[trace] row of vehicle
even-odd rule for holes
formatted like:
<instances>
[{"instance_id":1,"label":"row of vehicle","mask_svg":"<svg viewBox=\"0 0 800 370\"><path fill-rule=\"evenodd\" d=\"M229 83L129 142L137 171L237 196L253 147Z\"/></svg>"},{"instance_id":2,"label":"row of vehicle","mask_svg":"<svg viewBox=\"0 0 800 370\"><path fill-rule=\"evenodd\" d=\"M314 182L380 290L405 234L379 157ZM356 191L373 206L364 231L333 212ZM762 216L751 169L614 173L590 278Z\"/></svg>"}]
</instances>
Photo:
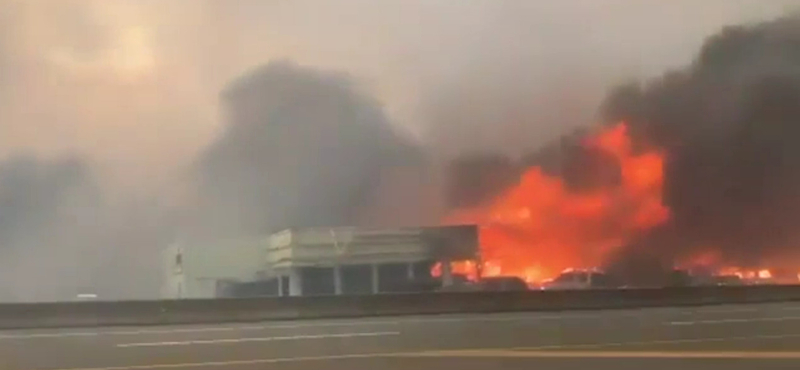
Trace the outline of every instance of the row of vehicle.
<instances>
[{"instance_id":1,"label":"row of vehicle","mask_svg":"<svg viewBox=\"0 0 800 370\"><path fill-rule=\"evenodd\" d=\"M583 270L571 269L563 272L555 278L544 282L540 284L529 284L519 277L513 276L503 276L483 277L479 282L470 282L463 278L456 278L453 285L442 289L446 291L510 291L539 290L566 290L589 289L606 289L617 288L623 286L618 281L602 271L596 270Z\"/></svg>"},{"instance_id":2,"label":"row of vehicle","mask_svg":"<svg viewBox=\"0 0 800 370\"><path fill-rule=\"evenodd\" d=\"M529 284L519 277L509 276L484 277L478 282L470 282L465 279L456 279L456 284L443 289L450 291L512 291L535 290L574 290L597 289L611 289L633 287L638 287L642 285L626 283L607 273L597 269L570 269L564 271L556 277L538 284ZM652 287L711 286L730 286L775 284L775 280L767 279L744 279L737 275L722 275L704 274L694 275L684 270L675 270L664 276L662 283Z\"/></svg>"}]
</instances>

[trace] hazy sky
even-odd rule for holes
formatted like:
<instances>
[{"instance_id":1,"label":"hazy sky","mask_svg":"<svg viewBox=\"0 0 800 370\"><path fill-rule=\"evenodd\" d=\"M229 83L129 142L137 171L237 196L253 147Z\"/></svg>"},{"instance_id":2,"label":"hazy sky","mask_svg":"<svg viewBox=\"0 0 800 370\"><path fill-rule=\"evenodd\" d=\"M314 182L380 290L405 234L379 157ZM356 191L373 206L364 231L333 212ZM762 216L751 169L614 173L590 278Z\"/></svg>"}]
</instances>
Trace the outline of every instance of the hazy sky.
<instances>
[{"instance_id":1,"label":"hazy sky","mask_svg":"<svg viewBox=\"0 0 800 370\"><path fill-rule=\"evenodd\" d=\"M58 217L51 226L7 216L5 223L35 242L0 246L0 299L50 299L88 285L122 297L152 297L159 283L158 250L176 237L192 208L171 207L165 202L181 203L182 187L171 186L223 132L225 114L219 107L219 93L233 80L270 61L290 59L306 67L350 73L365 95L373 95L383 104L393 124L415 136L434 153L445 157L477 149L519 153L539 146L575 126L593 123L596 108L609 88L622 81L656 75L691 62L705 38L725 25L772 19L796 7L797 0L93 0L0 0L0 168L27 168L0 177L13 185L1 189L7 201L28 200L16 215ZM90 167L99 172L103 193L124 195L117 204L79 202L59 190L59 178L40 174L63 174L57 162L5 159L28 153L48 158L77 154L79 159L65 169ZM384 208L393 215L425 194L408 190L423 173L414 168L380 179L392 195ZM57 197L50 207L35 190L37 184ZM215 209L203 211L223 217L236 216ZM259 191L246 203L259 208ZM427 191L430 186L424 178L417 186Z\"/></svg>"},{"instance_id":2,"label":"hazy sky","mask_svg":"<svg viewBox=\"0 0 800 370\"><path fill-rule=\"evenodd\" d=\"M689 62L706 35L726 24L769 19L789 10L796 0L567 0L563 1L487 0L335 0L0 0L0 156L23 150L50 156L75 151L85 154L116 183L135 189L165 176L189 160L216 135L221 116L217 106L218 94L227 82L251 68L274 59L290 58L304 65L348 71L382 101L396 124L426 138L432 126L463 124L452 109L469 111L463 134L479 146L509 145L512 151L541 142L500 143L485 129L499 113L480 110L482 98L505 99L505 94L513 95L528 109L524 131L539 133L542 142L566 130L564 126L586 124L608 86L626 79L657 74L667 68Z\"/></svg>"}]
</instances>

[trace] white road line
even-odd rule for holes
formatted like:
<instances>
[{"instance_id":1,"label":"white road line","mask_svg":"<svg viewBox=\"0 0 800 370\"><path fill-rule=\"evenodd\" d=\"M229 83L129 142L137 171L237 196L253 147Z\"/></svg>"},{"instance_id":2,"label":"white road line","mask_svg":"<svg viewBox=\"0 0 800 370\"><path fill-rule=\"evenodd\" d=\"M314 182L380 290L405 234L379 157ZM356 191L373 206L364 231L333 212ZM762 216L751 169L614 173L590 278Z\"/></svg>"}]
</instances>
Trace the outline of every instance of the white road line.
<instances>
[{"instance_id":1,"label":"white road line","mask_svg":"<svg viewBox=\"0 0 800 370\"><path fill-rule=\"evenodd\" d=\"M754 312L758 312L761 310L754 308L730 308L726 309L708 309L693 311L684 312L688 314L707 313L715 314L724 313L743 313Z\"/></svg>"},{"instance_id":2,"label":"white road line","mask_svg":"<svg viewBox=\"0 0 800 370\"><path fill-rule=\"evenodd\" d=\"M669 344L686 344L697 343L720 342L731 341L754 340L769 340L795 338L800 338L800 334L778 334L774 335L761 335L743 336L721 337L687 338L640 341L587 343L581 344L565 344L549 345L530 347L515 347L509 349L518 350L544 350L567 349L586 349L610 347L635 346Z\"/></svg>"},{"instance_id":3,"label":"white road line","mask_svg":"<svg viewBox=\"0 0 800 370\"><path fill-rule=\"evenodd\" d=\"M395 326L405 324L440 324L468 322L507 322L524 321L531 322L556 320L591 319L611 316L616 317L636 317L650 315L654 312L641 311L629 312L606 312L595 314L572 313L556 315L541 315L534 313L500 314L490 314L484 317L479 314L451 317L418 317L402 318L391 320L364 320L321 322L286 323L255 325L227 326L189 327L178 327L158 329L117 330L89 332L73 331L9 334L0 334L0 340L7 339L25 339L48 338L110 336L129 336L159 334L201 333L210 332L257 331L276 329L295 329L345 327L370 326ZM683 311L679 313L694 314L698 312ZM664 310L656 313L663 314Z\"/></svg>"},{"instance_id":4,"label":"white road line","mask_svg":"<svg viewBox=\"0 0 800 370\"><path fill-rule=\"evenodd\" d=\"M74 337L115 336L128 336L162 334L202 333L211 332L256 331L272 329L293 329L322 327L339 327L373 325L388 324L388 322L335 322L333 323L282 324L264 325L236 326L219 326L157 329L123 330L102 331L92 332L55 332L23 334L0 334L0 339L24 339L47 338Z\"/></svg>"},{"instance_id":5,"label":"white road line","mask_svg":"<svg viewBox=\"0 0 800 370\"><path fill-rule=\"evenodd\" d=\"M299 362L322 361L328 361L354 359L385 357L397 355L393 353L372 353L370 354L351 354L320 356L291 357L281 358L267 358L261 359L241 360L183 363L172 363L141 365L118 366L104 367L64 368L51 370L143 370L166 369L191 368L212 367L227 367L276 363Z\"/></svg>"},{"instance_id":6,"label":"white road line","mask_svg":"<svg viewBox=\"0 0 800 370\"><path fill-rule=\"evenodd\" d=\"M38 333L0 334L0 340L7 339L25 339L48 338L76 337L113 336L132 336L141 335L195 333L216 332L251 331L257 331L275 329L333 328L334 327L381 326L394 326L411 323L427 324L469 322L500 322L529 321L597 318L605 315L597 314L591 315L570 314L566 315L540 316L522 315L495 317L446 317L414 318L391 320L367 320L332 322L316 322L277 324L238 326L220 326L177 328L126 330L120 330L89 332L56 332ZM627 313L619 316L640 315Z\"/></svg>"},{"instance_id":7,"label":"white road line","mask_svg":"<svg viewBox=\"0 0 800 370\"><path fill-rule=\"evenodd\" d=\"M500 350L466 350L460 351L429 352L422 354L412 354L402 357L466 357L489 358L560 358L564 359L577 358L611 358L622 359L635 358L658 359L750 359L775 360L800 359L800 352L785 352L729 351L611 351L530 351Z\"/></svg>"},{"instance_id":8,"label":"white road line","mask_svg":"<svg viewBox=\"0 0 800 370\"><path fill-rule=\"evenodd\" d=\"M130 343L117 344L116 347L120 348L143 347L181 346L215 344L227 344L251 342L286 341L297 340L306 340L321 339L344 338L367 337L390 336L400 335L395 331L393 332L372 332L350 333L329 334L309 335L280 336L272 337L248 338L213 339L205 340L174 341L152 342Z\"/></svg>"},{"instance_id":9,"label":"white road line","mask_svg":"<svg viewBox=\"0 0 800 370\"><path fill-rule=\"evenodd\" d=\"M406 324L441 324L471 322L508 322L523 321L530 322L556 320L576 320L609 317L637 317L653 315L660 315L679 314L686 315L755 312L772 308L767 306L762 308L700 308L693 310L676 311L666 308L660 308L611 312L607 311L593 314L577 313L569 313L554 315L543 315L536 313L527 313L492 315L488 316L472 315L467 315L452 317L420 317L402 318L390 320L363 320L320 322L302 322L236 326L238 325L194 327L180 327L148 329L95 331L66 331L27 333L0 332L0 340L36 339L53 338L86 337L109 336L127 336L194 333L205 333L291 329L349 327L378 326L396 326ZM691 321L675 321L668 324L675 325L690 325ZM783 310L800 310L800 306L779 308Z\"/></svg>"},{"instance_id":10,"label":"white road line","mask_svg":"<svg viewBox=\"0 0 800 370\"><path fill-rule=\"evenodd\" d=\"M740 323L763 322L772 322L793 321L800 320L800 316L793 316L791 317L776 317L754 318L728 319L710 320L688 321L673 321L665 323L668 325L679 326L706 325Z\"/></svg>"},{"instance_id":11,"label":"white road line","mask_svg":"<svg viewBox=\"0 0 800 370\"><path fill-rule=\"evenodd\" d=\"M63 368L50 370L146 370L169 369L214 367L229 367L275 363L329 361L386 357L394 357L423 356L428 352L399 352L333 355L322 356L289 357L205 362L167 363L157 364L99 367ZM510 350L533 350L594 348L633 345L690 343L761 339L774 339L797 338L800 334L789 334L785 335L765 335L730 337L720 337L649 341L600 343L571 345L554 345L534 347L526 347L506 348ZM488 350L501 350L504 348L494 348ZM430 351L441 353L445 351Z\"/></svg>"}]
</instances>

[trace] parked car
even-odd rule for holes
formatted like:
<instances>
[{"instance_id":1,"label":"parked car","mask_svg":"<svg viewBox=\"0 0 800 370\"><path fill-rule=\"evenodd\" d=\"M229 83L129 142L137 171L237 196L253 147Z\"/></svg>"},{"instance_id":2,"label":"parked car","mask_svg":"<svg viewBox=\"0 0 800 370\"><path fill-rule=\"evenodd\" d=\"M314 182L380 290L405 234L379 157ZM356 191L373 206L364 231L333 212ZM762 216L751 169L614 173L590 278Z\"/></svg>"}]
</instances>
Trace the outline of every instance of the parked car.
<instances>
[{"instance_id":1,"label":"parked car","mask_svg":"<svg viewBox=\"0 0 800 370\"><path fill-rule=\"evenodd\" d=\"M480 290L487 291L524 291L528 290L528 284L522 279L515 276L498 276L494 277L484 277L478 284Z\"/></svg>"},{"instance_id":2,"label":"parked car","mask_svg":"<svg viewBox=\"0 0 800 370\"><path fill-rule=\"evenodd\" d=\"M719 275L714 277L714 283L718 286L738 286L745 285L745 281L741 277L737 275Z\"/></svg>"},{"instance_id":3,"label":"parked car","mask_svg":"<svg viewBox=\"0 0 800 370\"><path fill-rule=\"evenodd\" d=\"M621 285L607 274L598 270L583 270L571 269L563 272L558 276L552 280L541 285L541 290L559 290L582 289L592 289L617 288Z\"/></svg>"}]
</instances>

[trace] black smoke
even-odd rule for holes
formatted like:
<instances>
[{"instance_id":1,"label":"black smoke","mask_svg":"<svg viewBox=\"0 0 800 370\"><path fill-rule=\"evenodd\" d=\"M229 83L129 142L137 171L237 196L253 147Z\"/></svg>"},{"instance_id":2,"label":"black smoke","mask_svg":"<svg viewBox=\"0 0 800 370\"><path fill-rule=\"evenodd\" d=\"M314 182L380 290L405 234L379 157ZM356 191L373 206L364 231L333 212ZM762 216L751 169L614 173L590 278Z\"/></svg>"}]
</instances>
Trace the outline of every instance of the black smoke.
<instances>
[{"instance_id":1,"label":"black smoke","mask_svg":"<svg viewBox=\"0 0 800 370\"><path fill-rule=\"evenodd\" d=\"M421 152L392 129L378 102L361 93L348 75L302 67L287 61L270 63L232 82L222 94L228 123L219 139L210 146L199 161L200 195L210 203L212 212L220 216L216 225L236 233L261 234L287 227L357 225L368 211L383 178L398 167L419 165L422 160Z\"/></svg>"},{"instance_id":2,"label":"black smoke","mask_svg":"<svg viewBox=\"0 0 800 370\"><path fill-rule=\"evenodd\" d=\"M760 24L728 27L707 39L694 62L689 66L643 84L630 84L619 88L608 97L603 112L607 121L627 120L637 143L665 148L666 156L664 203L673 211L672 222L654 235L645 236L629 249L654 248L660 256L680 258L702 249L717 249L728 264L755 265L782 255L795 255L800 245L800 134L800 17L792 16ZM669 239L670 243L657 242L656 238Z\"/></svg>"},{"instance_id":3,"label":"black smoke","mask_svg":"<svg viewBox=\"0 0 800 370\"><path fill-rule=\"evenodd\" d=\"M446 206L452 209L458 209L478 207L491 202L498 194L519 182L521 175L529 168L536 167L549 175L562 178L566 187L573 192L582 192L618 185L621 179L621 168L616 158L611 154L598 148L586 145L584 139L591 133L585 128L578 128L558 140L517 158L498 152L487 151L467 153L450 160L445 170L447 181L444 191L446 195Z\"/></svg>"},{"instance_id":4,"label":"black smoke","mask_svg":"<svg viewBox=\"0 0 800 370\"><path fill-rule=\"evenodd\" d=\"M506 188L518 181L520 173L520 167L518 163L508 156L498 153L483 153L466 154L456 158L449 163L446 169L447 176L444 190L446 207L454 209L478 207L491 201L498 194L497 190Z\"/></svg>"},{"instance_id":5,"label":"black smoke","mask_svg":"<svg viewBox=\"0 0 800 370\"><path fill-rule=\"evenodd\" d=\"M609 259L606 267L620 275L656 283L665 279L675 263L704 251L717 251L723 264L749 266L800 263L800 144L800 16L789 16L764 23L726 27L706 40L691 64L648 81L628 83L611 91L601 108L601 121L610 125L626 121L636 149L659 148L666 152L664 202L672 211L671 220L660 228L643 233ZM456 199L450 203L456 206L468 206L493 197L514 183L513 179L527 167L538 166L550 174L562 177L573 191L609 186L619 182L619 167L614 158L580 144L588 131L578 130L518 160L491 153L480 156L466 156L455 161L450 174Z\"/></svg>"}]
</instances>

